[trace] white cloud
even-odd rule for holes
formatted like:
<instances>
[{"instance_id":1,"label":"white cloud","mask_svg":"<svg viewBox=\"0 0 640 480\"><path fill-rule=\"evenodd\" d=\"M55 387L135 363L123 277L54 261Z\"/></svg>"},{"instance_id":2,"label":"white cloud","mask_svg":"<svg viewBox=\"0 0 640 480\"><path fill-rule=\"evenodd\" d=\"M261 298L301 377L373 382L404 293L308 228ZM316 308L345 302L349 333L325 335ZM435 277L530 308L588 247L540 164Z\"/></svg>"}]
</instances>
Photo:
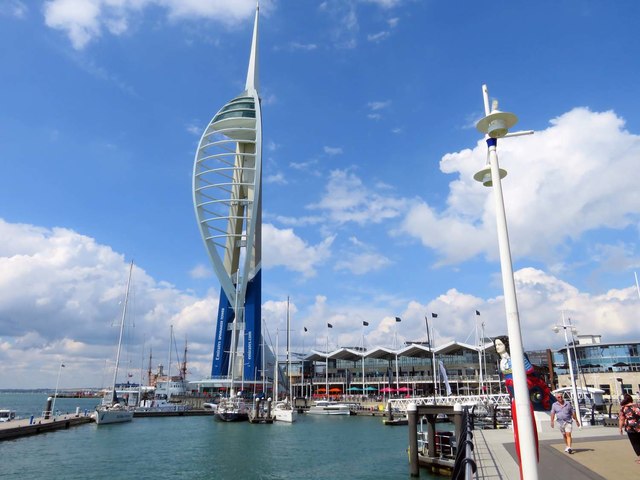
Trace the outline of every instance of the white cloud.
<instances>
[{"instance_id":1,"label":"white cloud","mask_svg":"<svg viewBox=\"0 0 640 480\"><path fill-rule=\"evenodd\" d=\"M312 43L302 44L304 43L296 42L292 42L288 45L291 50L295 50L312 51L317 49L317 45Z\"/></svg>"},{"instance_id":2,"label":"white cloud","mask_svg":"<svg viewBox=\"0 0 640 480\"><path fill-rule=\"evenodd\" d=\"M552 261L562 253L565 246L589 232L601 229L619 230L637 225L639 218L637 207L640 201L636 179L639 175L640 137L624 130L624 121L612 112L595 113L583 108L577 108L552 120L550 127L531 136L500 140L498 148L500 165L508 171L508 176L502 181L512 250L515 257ZM441 255L443 263L458 263L479 254L494 258L496 254L496 232L493 193L473 180L473 174L486 164L486 146L482 140L475 148L445 155L440 164L442 172L455 174L459 177L451 182L446 211L439 212L425 203L414 204L409 210L401 229Z\"/></svg>"},{"instance_id":3,"label":"white cloud","mask_svg":"<svg viewBox=\"0 0 640 480\"><path fill-rule=\"evenodd\" d=\"M305 277L313 277L316 273L315 267L327 260L331 255L331 246L334 240L335 236L326 237L323 241L316 245L309 245L290 229L279 229L270 224L264 224L262 233L263 245L263 261L266 268L281 266L300 273Z\"/></svg>"},{"instance_id":4,"label":"white cloud","mask_svg":"<svg viewBox=\"0 0 640 480\"><path fill-rule=\"evenodd\" d=\"M269 175L264 178L264 183L267 184L285 185L288 183L283 173L280 172L275 174Z\"/></svg>"},{"instance_id":5,"label":"white cloud","mask_svg":"<svg viewBox=\"0 0 640 480\"><path fill-rule=\"evenodd\" d=\"M6 0L0 4L0 16L7 16L22 19L26 18L28 11L28 7L23 1L19 0Z\"/></svg>"},{"instance_id":6,"label":"white cloud","mask_svg":"<svg viewBox=\"0 0 640 480\"><path fill-rule=\"evenodd\" d=\"M122 255L88 237L64 228L49 229L20 224L13 224L0 220L0 249L0 363L16 365L13 377L0 382L0 387L5 387L7 382L19 382L10 386L24 388L51 386L51 377L42 365L56 365L69 359L76 386L100 386L95 372L102 372L105 360L112 360L117 329L110 327L120 319L128 266ZM154 354L164 355L168 347L166 340L171 323L176 327L176 335L188 335L195 372L197 362L207 363L211 353L211 314L215 315L217 302L210 299L198 299L151 278L137 265L134 270L128 317L129 335L128 346L137 358L141 354L143 337L147 347L153 346ZM211 312L195 308L202 302L211 304Z\"/></svg>"},{"instance_id":7,"label":"white cloud","mask_svg":"<svg viewBox=\"0 0 640 480\"><path fill-rule=\"evenodd\" d=\"M366 3L372 3L377 5L383 8L388 8L386 9L392 8L401 4L403 0L360 0Z\"/></svg>"},{"instance_id":8,"label":"white cloud","mask_svg":"<svg viewBox=\"0 0 640 480\"><path fill-rule=\"evenodd\" d=\"M343 153L343 149L340 147L336 147L324 146L324 152L329 155L338 155Z\"/></svg>"},{"instance_id":9,"label":"white cloud","mask_svg":"<svg viewBox=\"0 0 640 480\"><path fill-rule=\"evenodd\" d=\"M363 275L370 272L380 270L392 264L392 263L388 258L381 254L373 252L363 252L345 256L335 264L335 269L339 271L348 271L356 275Z\"/></svg>"},{"instance_id":10,"label":"white cloud","mask_svg":"<svg viewBox=\"0 0 640 480\"><path fill-rule=\"evenodd\" d=\"M348 271L356 275L362 275L374 271L380 270L394 263L385 256L377 252L374 246L368 244L360 240L356 236L351 236L348 242L353 246L340 254L340 259L333 268L338 271Z\"/></svg>"},{"instance_id":11,"label":"white cloud","mask_svg":"<svg viewBox=\"0 0 640 480\"><path fill-rule=\"evenodd\" d=\"M80 50L86 47L89 43L102 35L105 30L114 35L121 35L128 30L129 20L132 16L142 14L145 8L161 7L165 9L168 17L172 19L193 19L200 18L211 19L229 25L237 24L252 16L255 11L255 0L211 0L207 1L197 0L48 0L44 5L45 25L66 33L75 49Z\"/></svg>"},{"instance_id":12,"label":"white cloud","mask_svg":"<svg viewBox=\"0 0 640 480\"><path fill-rule=\"evenodd\" d=\"M213 276L213 272L211 268L205 265L199 264L192 269L189 273L192 278L197 279L208 278Z\"/></svg>"},{"instance_id":13,"label":"white cloud","mask_svg":"<svg viewBox=\"0 0 640 480\"><path fill-rule=\"evenodd\" d=\"M472 344L476 344L476 331L490 337L507 334L507 326L503 295L485 299L452 288L425 304L409 299L401 306L396 299L385 298L380 300L374 298L366 305L334 305L326 296L316 297L316 303L301 318L304 325L313 325L317 334L324 336L327 330L323 319L333 319L332 339L339 342L334 347L360 344L359 322L353 320L358 318L368 321L370 325L365 331L367 345L392 346L394 335L397 331L399 343L406 341L422 341L426 340L425 315L429 320L436 347L453 340ZM628 341L640 337L640 325L635 321L637 308L637 294L631 280L629 287L593 294L582 292L570 284L538 269L526 268L514 272L519 308L520 328L525 349L560 348L564 343L564 338L552 332L552 327L562 321L562 312L570 318L581 334L592 335L603 334L602 342ZM394 317L388 313L393 307L402 321L396 324ZM494 282L500 284L500 276L496 275ZM432 312L438 314L437 318L430 317ZM476 310L480 311L480 317L475 314Z\"/></svg>"},{"instance_id":14,"label":"white cloud","mask_svg":"<svg viewBox=\"0 0 640 480\"><path fill-rule=\"evenodd\" d=\"M368 103L367 105L372 111L376 111L388 108L391 104L391 100L386 100L388 101L373 101Z\"/></svg>"},{"instance_id":15,"label":"white cloud","mask_svg":"<svg viewBox=\"0 0 640 480\"><path fill-rule=\"evenodd\" d=\"M374 34L368 34L367 36L367 40L372 42L376 42L377 43L389 37L390 33L390 32L386 31L382 31Z\"/></svg>"},{"instance_id":16,"label":"white cloud","mask_svg":"<svg viewBox=\"0 0 640 480\"><path fill-rule=\"evenodd\" d=\"M404 200L391 197L385 197L373 191L369 190L355 174L342 170L333 170L331 174L324 195L318 203L310 205L310 209L322 210L326 212L330 220L338 223L353 222L361 225L369 223L379 223L394 218L399 217L405 204Z\"/></svg>"}]
</instances>

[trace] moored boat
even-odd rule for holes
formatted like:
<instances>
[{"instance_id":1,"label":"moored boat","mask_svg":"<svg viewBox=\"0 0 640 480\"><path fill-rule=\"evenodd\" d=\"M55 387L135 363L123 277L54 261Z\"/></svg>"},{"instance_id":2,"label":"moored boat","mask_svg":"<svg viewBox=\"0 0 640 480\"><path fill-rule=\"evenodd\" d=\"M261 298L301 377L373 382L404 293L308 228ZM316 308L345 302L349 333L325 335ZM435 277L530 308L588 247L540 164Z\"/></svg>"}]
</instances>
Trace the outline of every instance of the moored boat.
<instances>
[{"instance_id":1,"label":"moored boat","mask_svg":"<svg viewBox=\"0 0 640 480\"><path fill-rule=\"evenodd\" d=\"M97 425L129 422L133 420L133 410L120 403L116 391L116 386L121 349L123 337L124 325L127 309L131 279L133 268L133 262L131 262L127 284L122 315L120 325L119 339L118 343L112 388L110 392L103 398L102 404L96 407L96 411L94 417Z\"/></svg>"},{"instance_id":2,"label":"moored boat","mask_svg":"<svg viewBox=\"0 0 640 480\"><path fill-rule=\"evenodd\" d=\"M225 422L235 422L248 420L249 407L247 405L244 399L239 395L237 396L223 399L219 404L216 413L216 419Z\"/></svg>"},{"instance_id":3,"label":"moored boat","mask_svg":"<svg viewBox=\"0 0 640 480\"><path fill-rule=\"evenodd\" d=\"M281 422L292 423L296 421L297 417L297 411L293 407L291 403L288 399L276 403L273 409L272 414L275 420Z\"/></svg>"},{"instance_id":4,"label":"moored boat","mask_svg":"<svg viewBox=\"0 0 640 480\"><path fill-rule=\"evenodd\" d=\"M351 409L349 404L326 400L318 400L311 406L307 412L308 414L327 415L351 415Z\"/></svg>"}]
</instances>

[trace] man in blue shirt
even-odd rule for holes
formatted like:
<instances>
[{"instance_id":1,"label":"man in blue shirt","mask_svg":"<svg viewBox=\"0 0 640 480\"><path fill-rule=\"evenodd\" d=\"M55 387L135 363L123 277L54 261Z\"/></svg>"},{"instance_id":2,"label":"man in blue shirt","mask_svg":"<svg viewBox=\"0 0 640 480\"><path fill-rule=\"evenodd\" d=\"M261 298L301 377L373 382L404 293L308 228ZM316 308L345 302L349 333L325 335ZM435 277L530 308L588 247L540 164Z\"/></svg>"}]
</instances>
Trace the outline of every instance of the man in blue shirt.
<instances>
[{"instance_id":1,"label":"man in blue shirt","mask_svg":"<svg viewBox=\"0 0 640 480\"><path fill-rule=\"evenodd\" d=\"M578 427L581 425L570 402L565 401L562 394L558 393L556 396L557 402L554 402L551 406L551 418L550 422L552 429L554 426L554 422L557 417L558 422L558 426L563 436L566 445L565 452L570 454L573 453L572 446L572 438L571 434L572 430L572 420L575 419Z\"/></svg>"}]
</instances>

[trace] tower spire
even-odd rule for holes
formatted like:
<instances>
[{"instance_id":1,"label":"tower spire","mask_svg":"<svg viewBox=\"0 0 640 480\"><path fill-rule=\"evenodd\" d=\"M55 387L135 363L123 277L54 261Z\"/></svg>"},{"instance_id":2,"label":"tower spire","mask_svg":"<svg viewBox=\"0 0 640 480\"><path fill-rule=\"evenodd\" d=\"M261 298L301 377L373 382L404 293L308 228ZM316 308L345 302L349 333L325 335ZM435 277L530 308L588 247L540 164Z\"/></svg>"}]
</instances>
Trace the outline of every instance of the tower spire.
<instances>
[{"instance_id":1,"label":"tower spire","mask_svg":"<svg viewBox=\"0 0 640 480\"><path fill-rule=\"evenodd\" d=\"M259 10L259 2L257 2L256 9L252 42L250 56L245 89L248 91L252 89L258 91L258 32Z\"/></svg>"}]
</instances>

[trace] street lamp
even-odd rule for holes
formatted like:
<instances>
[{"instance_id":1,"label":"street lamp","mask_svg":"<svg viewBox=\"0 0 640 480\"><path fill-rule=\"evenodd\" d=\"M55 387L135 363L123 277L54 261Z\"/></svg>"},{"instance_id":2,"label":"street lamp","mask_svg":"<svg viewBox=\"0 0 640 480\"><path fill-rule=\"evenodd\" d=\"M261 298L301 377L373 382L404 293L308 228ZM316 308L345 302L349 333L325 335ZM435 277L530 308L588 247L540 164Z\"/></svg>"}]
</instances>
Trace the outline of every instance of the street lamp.
<instances>
[{"instance_id":1,"label":"street lamp","mask_svg":"<svg viewBox=\"0 0 640 480\"><path fill-rule=\"evenodd\" d=\"M59 384L59 382L61 374L61 369L65 367L64 363L60 363L59 370L57 377L56 387L55 389L54 398L52 403L51 412L52 416L55 416L55 404L57 396Z\"/></svg>"},{"instance_id":2,"label":"street lamp","mask_svg":"<svg viewBox=\"0 0 640 480\"><path fill-rule=\"evenodd\" d=\"M498 111L497 100L493 104L493 109L489 109L489 99L487 85L482 85L485 115L476 125L477 129L484 134L488 148L488 165L473 177L485 186L492 186L494 191L499 248L508 332L510 345L514 388L514 400L516 408L516 418L519 432L517 440L521 457L521 469L523 480L538 480L536 438L531 410L524 363L524 354L511 256L501 180L506 176L506 170L500 169L496 150L498 138L531 134L534 131L528 131L509 133L508 131L517 121L515 114Z\"/></svg>"},{"instance_id":3,"label":"street lamp","mask_svg":"<svg viewBox=\"0 0 640 480\"><path fill-rule=\"evenodd\" d=\"M579 416L579 406L578 399L575 376L574 375L573 364L570 349L567 330L569 329L571 333L577 333L577 329L571 325L571 322L569 318L569 323L566 323L565 318L563 312L562 319L562 325L554 325L552 328L555 333L559 333L560 329L564 330L565 344L567 351L567 358L568 362L571 381L572 391L572 395L574 406ZM576 362L577 364L577 357Z\"/></svg>"}]
</instances>

